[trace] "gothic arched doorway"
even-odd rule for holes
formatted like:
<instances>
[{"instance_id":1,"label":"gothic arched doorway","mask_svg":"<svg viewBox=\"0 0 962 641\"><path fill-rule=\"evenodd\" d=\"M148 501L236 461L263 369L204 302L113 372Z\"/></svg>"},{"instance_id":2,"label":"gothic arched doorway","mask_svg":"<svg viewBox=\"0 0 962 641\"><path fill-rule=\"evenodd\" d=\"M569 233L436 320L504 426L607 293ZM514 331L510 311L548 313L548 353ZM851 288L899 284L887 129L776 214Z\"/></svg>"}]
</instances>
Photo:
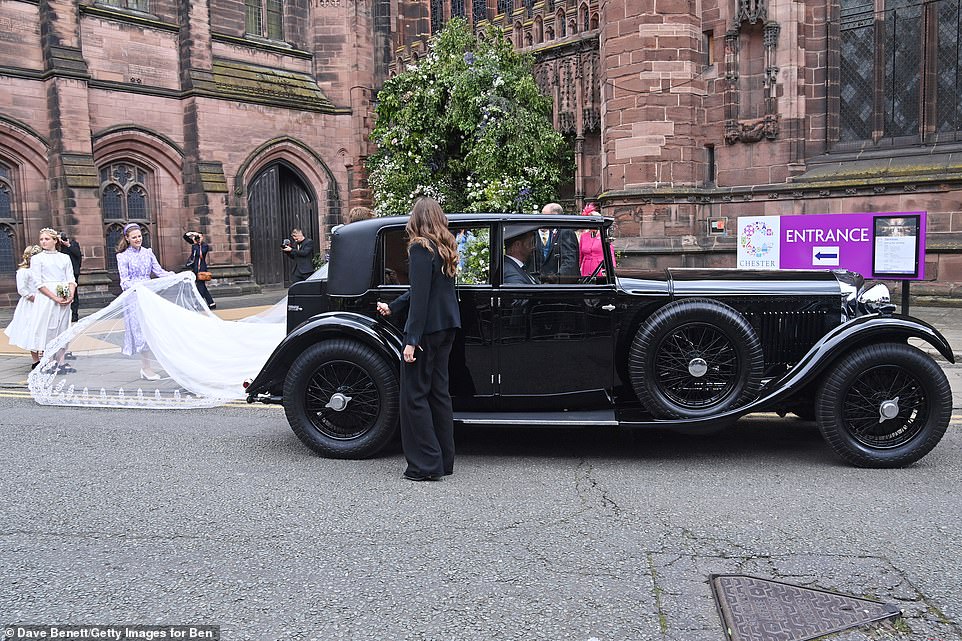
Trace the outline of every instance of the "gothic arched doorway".
<instances>
[{"instance_id":1,"label":"gothic arched doorway","mask_svg":"<svg viewBox=\"0 0 962 641\"><path fill-rule=\"evenodd\" d=\"M258 173L252 181L248 190L248 198L252 268L255 281L261 285L283 284L288 287L293 264L281 249L283 239L289 238L292 227L301 227L306 236L314 240L315 252L318 247L318 226L317 201L308 183L293 167L282 161L277 161Z\"/></svg>"}]
</instances>

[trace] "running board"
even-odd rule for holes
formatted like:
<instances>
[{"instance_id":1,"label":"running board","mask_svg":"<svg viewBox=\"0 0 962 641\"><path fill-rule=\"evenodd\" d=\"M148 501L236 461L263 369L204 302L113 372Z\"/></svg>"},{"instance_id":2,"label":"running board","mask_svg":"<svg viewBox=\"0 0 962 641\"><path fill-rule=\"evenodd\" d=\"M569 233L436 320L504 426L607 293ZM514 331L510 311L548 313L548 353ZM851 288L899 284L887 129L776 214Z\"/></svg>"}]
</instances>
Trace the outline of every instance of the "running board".
<instances>
[{"instance_id":1,"label":"running board","mask_svg":"<svg viewBox=\"0 0 962 641\"><path fill-rule=\"evenodd\" d=\"M566 427L599 426L615 426L620 425L613 410L596 410L592 411L525 412L454 412L454 422L461 424L494 425L539 426Z\"/></svg>"}]
</instances>

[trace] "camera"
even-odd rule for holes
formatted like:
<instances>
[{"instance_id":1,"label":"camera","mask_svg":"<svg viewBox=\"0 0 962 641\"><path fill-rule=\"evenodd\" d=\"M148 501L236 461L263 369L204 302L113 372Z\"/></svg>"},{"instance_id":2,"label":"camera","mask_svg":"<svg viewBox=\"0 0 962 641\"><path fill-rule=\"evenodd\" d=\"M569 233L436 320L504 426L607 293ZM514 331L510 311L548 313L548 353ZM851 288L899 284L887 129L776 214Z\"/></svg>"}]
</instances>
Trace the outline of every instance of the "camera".
<instances>
[{"instance_id":1,"label":"camera","mask_svg":"<svg viewBox=\"0 0 962 641\"><path fill-rule=\"evenodd\" d=\"M63 232L60 233L60 238L61 242L66 242L69 240L68 239L67 235Z\"/></svg>"},{"instance_id":2,"label":"camera","mask_svg":"<svg viewBox=\"0 0 962 641\"><path fill-rule=\"evenodd\" d=\"M282 247L290 247L291 245L291 241L292 240L284 238L282 242Z\"/></svg>"}]
</instances>

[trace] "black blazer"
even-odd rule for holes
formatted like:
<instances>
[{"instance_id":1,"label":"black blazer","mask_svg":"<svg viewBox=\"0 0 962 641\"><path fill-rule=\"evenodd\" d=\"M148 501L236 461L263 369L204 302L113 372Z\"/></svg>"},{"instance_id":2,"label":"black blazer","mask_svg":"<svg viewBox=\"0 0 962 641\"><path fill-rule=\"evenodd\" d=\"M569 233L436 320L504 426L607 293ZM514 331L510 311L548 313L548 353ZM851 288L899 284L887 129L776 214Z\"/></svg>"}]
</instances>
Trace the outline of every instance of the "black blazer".
<instances>
[{"instance_id":1,"label":"black blazer","mask_svg":"<svg viewBox=\"0 0 962 641\"><path fill-rule=\"evenodd\" d=\"M539 233L536 237L536 246L531 256L525 264L525 268L531 273L537 273L543 275L559 275L580 277L579 250L579 240L573 229L550 229L547 257L545 254L545 245Z\"/></svg>"},{"instance_id":2,"label":"black blazer","mask_svg":"<svg viewBox=\"0 0 962 641\"><path fill-rule=\"evenodd\" d=\"M452 328L461 328L461 322L454 278L448 276L442 271L443 263L437 251L431 251L416 243L409 248L409 273L410 289L389 305L392 315L408 310L407 318L404 329L404 345L418 345L424 335Z\"/></svg>"},{"instance_id":3,"label":"black blazer","mask_svg":"<svg viewBox=\"0 0 962 641\"><path fill-rule=\"evenodd\" d=\"M82 251L75 239L70 239L70 247L62 244L58 247L61 253L67 254L71 261L73 274L75 278L79 277L81 268L82 258Z\"/></svg>"},{"instance_id":4,"label":"black blazer","mask_svg":"<svg viewBox=\"0 0 962 641\"><path fill-rule=\"evenodd\" d=\"M294 266L292 271L292 275L298 275L309 276L315 271L313 263L313 241L309 238L305 237L303 241L299 244L293 244L291 252L284 252L290 259L294 261Z\"/></svg>"},{"instance_id":5,"label":"black blazer","mask_svg":"<svg viewBox=\"0 0 962 641\"><path fill-rule=\"evenodd\" d=\"M522 267L509 257L506 254L503 259L503 271L502 282L505 284L528 285L537 284L537 281Z\"/></svg>"},{"instance_id":6,"label":"black blazer","mask_svg":"<svg viewBox=\"0 0 962 641\"><path fill-rule=\"evenodd\" d=\"M183 237L185 241L191 244L191 254L185 266L192 270L195 274L200 271L208 271L208 267L206 259L210 251L210 246L206 243L194 243L192 239L186 233Z\"/></svg>"}]
</instances>

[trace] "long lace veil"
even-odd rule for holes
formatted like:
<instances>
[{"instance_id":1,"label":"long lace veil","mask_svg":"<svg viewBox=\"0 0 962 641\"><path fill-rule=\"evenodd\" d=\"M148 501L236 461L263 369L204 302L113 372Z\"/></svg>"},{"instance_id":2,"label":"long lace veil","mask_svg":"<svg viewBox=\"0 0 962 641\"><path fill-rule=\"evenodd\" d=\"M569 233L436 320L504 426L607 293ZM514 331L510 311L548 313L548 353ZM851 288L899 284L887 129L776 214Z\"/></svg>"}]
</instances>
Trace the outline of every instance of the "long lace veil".
<instances>
[{"instance_id":1,"label":"long lace veil","mask_svg":"<svg viewBox=\"0 0 962 641\"><path fill-rule=\"evenodd\" d=\"M258 316L240 321L223 320L210 311L196 289L193 272L188 271L140 283L123 293L106 307L73 325L49 344L39 364L28 376L29 390L38 403L48 405L153 408L184 408L209 407L244 398L243 381L255 376L285 335L285 300ZM159 380L147 380L155 374L160 376Z\"/></svg>"}]
</instances>

